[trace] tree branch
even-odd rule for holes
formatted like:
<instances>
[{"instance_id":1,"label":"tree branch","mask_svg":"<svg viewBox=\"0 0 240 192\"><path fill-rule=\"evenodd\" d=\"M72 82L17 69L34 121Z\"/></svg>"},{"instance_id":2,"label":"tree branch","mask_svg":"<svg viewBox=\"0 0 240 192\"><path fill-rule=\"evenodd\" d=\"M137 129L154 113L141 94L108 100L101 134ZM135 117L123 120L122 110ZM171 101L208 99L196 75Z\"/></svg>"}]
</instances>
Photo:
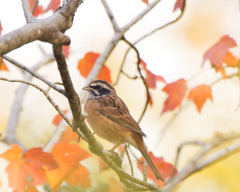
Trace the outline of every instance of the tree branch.
<instances>
[{"instance_id":1,"label":"tree branch","mask_svg":"<svg viewBox=\"0 0 240 192\"><path fill-rule=\"evenodd\" d=\"M0 56L2 56L13 50L36 40L40 40L41 41L59 45L69 45L71 41L70 38L64 35L64 32L72 26L74 14L76 10L83 0L70 0L61 7L56 13L49 17L44 19L38 20L37 19L31 20L31 23L27 24L22 27L4 35L0 37ZM24 7L28 2L26 0L22 0ZM30 11L29 4L28 4L28 8L25 7L27 13Z\"/></svg>"},{"instance_id":2,"label":"tree branch","mask_svg":"<svg viewBox=\"0 0 240 192\"><path fill-rule=\"evenodd\" d=\"M21 84L17 90L16 93L15 99L12 106L9 119L8 122L6 132L4 139L5 142L10 144L11 143L15 143L16 141L16 135L15 135L19 119L19 117L22 107L22 102L26 91L28 87L28 85L26 84ZM37 70L42 66L50 62L54 59L52 55L46 55L42 60L32 67L32 69L30 69L34 71ZM24 80L29 82L32 78L34 76L32 76L28 73L24 71L23 73L24 77ZM21 147L25 148L22 144Z\"/></svg>"},{"instance_id":3,"label":"tree branch","mask_svg":"<svg viewBox=\"0 0 240 192\"><path fill-rule=\"evenodd\" d=\"M35 19L32 14L29 4L28 0L20 0L22 1L22 5L24 13L26 20L27 23L30 23L34 21Z\"/></svg>"},{"instance_id":4,"label":"tree branch","mask_svg":"<svg viewBox=\"0 0 240 192\"><path fill-rule=\"evenodd\" d=\"M143 76L141 72L140 63L140 56L138 51L134 45L124 38L123 37L123 41L124 41L136 52L137 56L137 68L140 75L140 77L145 87L147 94L147 98L145 103L144 108L142 112L142 113L139 118L138 122L139 124L146 111L150 97L149 89L146 82L144 77Z\"/></svg>"},{"instance_id":5,"label":"tree branch","mask_svg":"<svg viewBox=\"0 0 240 192\"><path fill-rule=\"evenodd\" d=\"M25 71L26 71L38 79L42 81L48 85L52 88L65 96L66 96L65 94L65 90L59 87L53 83L49 81L39 74L32 69L31 69L15 60L5 55L5 56L2 57L14 65L24 70ZM51 55L50 57L52 57Z\"/></svg>"},{"instance_id":6,"label":"tree branch","mask_svg":"<svg viewBox=\"0 0 240 192\"><path fill-rule=\"evenodd\" d=\"M34 0L34 3L31 11L32 13L33 15L35 11L39 2L38 0Z\"/></svg>"},{"instance_id":7,"label":"tree branch","mask_svg":"<svg viewBox=\"0 0 240 192\"><path fill-rule=\"evenodd\" d=\"M106 1L107 0L101 0L101 1L104 6L110 20L112 24L114 31L120 31L121 29L118 25L111 10Z\"/></svg>"}]
</instances>

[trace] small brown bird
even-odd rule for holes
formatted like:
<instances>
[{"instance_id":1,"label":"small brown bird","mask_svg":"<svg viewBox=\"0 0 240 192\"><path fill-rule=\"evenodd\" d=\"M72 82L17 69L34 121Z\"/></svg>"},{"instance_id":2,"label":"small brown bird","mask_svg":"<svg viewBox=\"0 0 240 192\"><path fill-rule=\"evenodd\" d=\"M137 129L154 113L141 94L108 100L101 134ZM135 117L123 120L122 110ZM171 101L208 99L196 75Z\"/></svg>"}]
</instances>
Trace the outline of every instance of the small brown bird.
<instances>
[{"instance_id":1,"label":"small brown bird","mask_svg":"<svg viewBox=\"0 0 240 192\"><path fill-rule=\"evenodd\" d=\"M96 80L92 82L87 86L82 89L88 91L85 105L84 110L87 114L86 120L89 124L95 133L102 138L114 144L113 148L109 151L114 151L118 146L126 142L130 144L134 147L139 150L148 163L156 177L158 179L164 180L157 168L154 164L149 155L143 141L143 137L147 137L142 131L138 124L133 118L130 114L128 109L125 103L118 97L114 88L110 84L105 81L101 80Z\"/></svg>"}]
</instances>

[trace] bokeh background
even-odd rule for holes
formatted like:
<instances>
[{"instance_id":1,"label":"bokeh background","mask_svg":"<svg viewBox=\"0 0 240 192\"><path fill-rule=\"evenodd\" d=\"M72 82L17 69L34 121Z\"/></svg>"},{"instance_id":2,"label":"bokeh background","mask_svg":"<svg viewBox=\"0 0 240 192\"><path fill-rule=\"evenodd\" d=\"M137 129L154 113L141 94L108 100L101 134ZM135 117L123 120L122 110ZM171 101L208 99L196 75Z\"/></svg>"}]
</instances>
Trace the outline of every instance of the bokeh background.
<instances>
[{"instance_id":1,"label":"bokeh background","mask_svg":"<svg viewBox=\"0 0 240 192\"><path fill-rule=\"evenodd\" d=\"M157 32L146 38L137 45L141 57L147 64L148 69L157 75L163 76L168 84L181 78L188 80L189 89L201 84L207 84L221 77L220 73L216 74L207 61L202 69L203 54L224 35L229 35L240 46L240 13L238 0L187 0L185 13L179 21ZM149 149L158 157L162 156L168 162L173 164L177 148L182 142L192 140L204 140L213 136L216 132L229 133L234 131L239 132L240 126L239 91L239 83L237 79L221 81L212 87L213 93L213 102L207 101L200 115L193 103L181 111L160 142L161 132L165 125L179 109L160 115L167 95L162 90L164 84L159 82L156 89L151 91L153 98L153 106L149 107L140 125L143 130L148 136L146 143ZM73 26L66 33L72 40L68 62L70 72L76 92L80 92L85 80L79 73L77 66L78 60L83 58L88 51L101 53L114 34L112 27L104 8L99 0L85 0L76 13ZM18 138L29 148L45 144L49 139L56 128L52 123L53 118L57 114L55 110L38 90L29 87L23 102L19 125L16 133ZM175 191L184 192L190 192L206 191L217 192L240 191L239 181L240 177L240 154L236 153L230 157L207 168L193 175L181 183ZM130 42L134 42L145 34L177 18L180 14L180 9L173 12L175 0L162 0L155 8L128 31L125 36ZM144 106L146 94L140 79L131 80L122 75L116 89L118 94L128 106L133 117L137 120ZM0 18L3 28L3 35L24 25L25 21L20 0L0 0ZM140 0L112 0L108 2L119 25L124 26L147 6ZM46 52L51 53L51 45L40 42L34 42L13 51L7 55L30 67L37 63L43 56L38 46L42 46ZM0 81L0 130L4 135L14 97L19 84ZM128 47L124 42L120 42L105 64L110 68L112 81L115 81L124 54ZM56 63L51 63L41 68L38 72L52 82L60 81ZM130 50L123 71L132 76L137 75L135 53ZM181 154L179 165L180 170L200 149L196 147L186 147ZM0 76L12 79L22 79L22 73L14 66L8 63L9 72L0 72ZM10 191L7 187L7 177L4 171L7 164L6 160L0 159L0 178L2 182L1 191ZM54 91L49 91L52 97L62 109L68 109L68 103L66 99ZM91 177L97 183L105 179L98 177L97 165L93 166L87 161L86 165L92 173ZM236 47L230 51L239 59L240 48ZM0 142L0 154L10 147ZM111 148L111 144L99 139L107 149ZM40 0L40 5L47 6L50 0ZM33 82L46 87L42 82L34 79ZM135 165L137 178L142 178ZM50 16L51 11L38 18ZM227 73L236 72L235 69L228 69ZM127 160L124 165L129 172ZM94 162L94 157L90 161Z\"/></svg>"}]
</instances>

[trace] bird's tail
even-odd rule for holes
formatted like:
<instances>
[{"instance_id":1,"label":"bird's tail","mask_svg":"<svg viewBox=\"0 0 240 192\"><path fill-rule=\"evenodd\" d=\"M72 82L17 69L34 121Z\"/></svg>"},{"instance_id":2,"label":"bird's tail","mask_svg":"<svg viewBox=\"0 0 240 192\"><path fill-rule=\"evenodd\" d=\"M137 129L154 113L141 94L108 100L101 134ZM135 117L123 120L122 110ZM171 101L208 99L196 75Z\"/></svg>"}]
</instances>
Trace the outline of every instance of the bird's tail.
<instances>
[{"instance_id":1,"label":"bird's tail","mask_svg":"<svg viewBox=\"0 0 240 192\"><path fill-rule=\"evenodd\" d=\"M149 165L155 175L158 180L160 179L160 180L164 181L163 177L162 176L157 168L150 157L145 146L143 142L142 143L139 147L138 145L138 148L139 150Z\"/></svg>"}]
</instances>

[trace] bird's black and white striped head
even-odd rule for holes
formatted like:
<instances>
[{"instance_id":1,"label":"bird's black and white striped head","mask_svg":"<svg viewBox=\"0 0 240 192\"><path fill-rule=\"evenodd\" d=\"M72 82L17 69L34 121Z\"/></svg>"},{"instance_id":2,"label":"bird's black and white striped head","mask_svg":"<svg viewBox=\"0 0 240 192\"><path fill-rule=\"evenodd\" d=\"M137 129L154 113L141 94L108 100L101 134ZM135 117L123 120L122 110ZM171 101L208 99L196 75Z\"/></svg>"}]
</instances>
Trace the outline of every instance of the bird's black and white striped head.
<instances>
[{"instance_id":1,"label":"bird's black and white striped head","mask_svg":"<svg viewBox=\"0 0 240 192\"><path fill-rule=\"evenodd\" d=\"M107 96L115 94L115 89L107 82L103 80L96 80L89 83L90 84L82 89L88 91L87 100L93 98Z\"/></svg>"}]
</instances>

